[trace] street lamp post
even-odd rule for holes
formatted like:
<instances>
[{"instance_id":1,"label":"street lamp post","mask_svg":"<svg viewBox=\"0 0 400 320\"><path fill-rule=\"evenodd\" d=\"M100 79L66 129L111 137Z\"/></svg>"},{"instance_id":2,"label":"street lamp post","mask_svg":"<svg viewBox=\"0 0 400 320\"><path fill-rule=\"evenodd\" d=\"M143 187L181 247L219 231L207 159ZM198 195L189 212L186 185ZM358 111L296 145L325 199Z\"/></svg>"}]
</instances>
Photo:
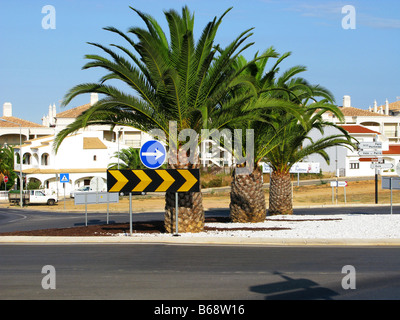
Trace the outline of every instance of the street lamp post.
<instances>
[{"instance_id":1,"label":"street lamp post","mask_svg":"<svg viewBox=\"0 0 400 320\"><path fill-rule=\"evenodd\" d=\"M20 145L19 149L20 159L20 172L19 176L20 182L20 203L21 209L23 206L23 202L22 191L23 187L22 180L22 125L18 123L9 120L3 119L5 118L0 118L1 121L6 122L12 123L18 125L19 127Z\"/></svg>"},{"instance_id":2,"label":"street lamp post","mask_svg":"<svg viewBox=\"0 0 400 320\"><path fill-rule=\"evenodd\" d=\"M122 128L119 128L117 132L117 137L118 153L117 151L118 157L118 162L117 167L119 171L120 161L120 153L119 155L120 149L120 133L122 130Z\"/></svg>"}]
</instances>

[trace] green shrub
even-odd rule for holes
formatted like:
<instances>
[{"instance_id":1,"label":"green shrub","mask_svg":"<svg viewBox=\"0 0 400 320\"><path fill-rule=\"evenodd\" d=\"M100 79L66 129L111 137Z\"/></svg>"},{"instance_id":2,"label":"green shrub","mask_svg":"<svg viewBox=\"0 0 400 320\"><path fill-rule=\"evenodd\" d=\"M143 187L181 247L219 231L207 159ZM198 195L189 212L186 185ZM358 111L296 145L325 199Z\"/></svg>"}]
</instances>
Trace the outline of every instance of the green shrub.
<instances>
[{"instance_id":1,"label":"green shrub","mask_svg":"<svg viewBox=\"0 0 400 320\"><path fill-rule=\"evenodd\" d=\"M210 188L217 187L221 187L223 182L223 181L222 177L217 177L213 179L209 181L209 182L207 187Z\"/></svg>"}]
</instances>

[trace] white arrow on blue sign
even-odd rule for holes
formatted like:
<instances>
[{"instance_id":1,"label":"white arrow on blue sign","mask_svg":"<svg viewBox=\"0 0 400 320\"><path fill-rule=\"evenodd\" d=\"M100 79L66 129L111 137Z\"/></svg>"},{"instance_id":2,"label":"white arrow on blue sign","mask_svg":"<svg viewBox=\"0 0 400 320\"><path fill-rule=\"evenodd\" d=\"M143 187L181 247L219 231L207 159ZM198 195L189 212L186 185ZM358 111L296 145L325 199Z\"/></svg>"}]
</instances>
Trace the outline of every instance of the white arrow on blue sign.
<instances>
[{"instance_id":1,"label":"white arrow on blue sign","mask_svg":"<svg viewBox=\"0 0 400 320\"><path fill-rule=\"evenodd\" d=\"M143 144L143 145L140 150L140 158L143 165L150 169L156 169L160 167L163 165L166 159L166 150L163 144L156 140L150 140Z\"/></svg>"}]
</instances>

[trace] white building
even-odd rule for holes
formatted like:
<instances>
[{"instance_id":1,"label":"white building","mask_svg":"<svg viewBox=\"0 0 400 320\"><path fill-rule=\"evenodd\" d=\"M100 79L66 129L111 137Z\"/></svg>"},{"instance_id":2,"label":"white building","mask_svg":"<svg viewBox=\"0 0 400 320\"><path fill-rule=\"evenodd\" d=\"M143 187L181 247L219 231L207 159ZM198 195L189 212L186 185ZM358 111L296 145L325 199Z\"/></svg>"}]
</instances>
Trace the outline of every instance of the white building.
<instances>
[{"instance_id":1,"label":"white building","mask_svg":"<svg viewBox=\"0 0 400 320\"><path fill-rule=\"evenodd\" d=\"M370 107L369 110L365 110L352 107L350 96L344 96L341 110L344 116L344 122L340 123L335 116L329 113L325 114L325 119L340 125L353 137L360 142L369 142L378 141L382 143L382 156L359 156L359 150L352 150L342 147L334 147L326 150L331 160L329 165L318 155L309 156L307 160L320 162L322 171L336 173L338 169L340 176L373 176L376 170L371 168L371 161L365 161L372 158L377 158L381 161L393 164L393 169L381 169L379 174L386 175L390 175L395 174L395 167L400 160L400 117L397 112L394 106L400 103L389 104L386 99L386 104L378 107L376 102L374 102L374 108ZM325 131L324 135L329 135L339 133L339 130L330 128ZM319 132L314 131L310 135L314 140L321 136Z\"/></svg>"},{"instance_id":2,"label":"white building","mask_svg":"<svg viewBox=\"0 0 400 320\"><path fill-rule=\"evenodd\" d=\"M118 150L130 147L140 148L142 144L151 137L134 128L118 126L111 130L109 126L99 126L89 127L67 137L62 143L56 155L53 148L54 137L78 116L92 106L97 100L97 94L92 94L90 103L57 113L55 105L50 105L48 114L43 116L41 125L20 119L12 116L12 106L8 103L4 104L2 118L9 122L0 121L0 143L14 145L17 162L14 167L15 171L20 172L19 158L20 128L23 143L21 148L23 160L22 167L22 172L27 182L31 179L39 180L41 184L48 192L57 193L62 197L65 188L65 192L68 196L71 191L85 185L89 185L92 177L101 177L106 183L106 172L109 164L119 160L113 157ZM68 173L70 177L70 182L65 184L59 182L60 173Z\"/></svg>"},{"instance_id":3,"label":"white building","mask_svg":"<svg viewBox=\"0 0 400 320\"><path fill-rule=\"evenodd\" d=\"M117 143L105 140L101 131L87 131L77 133L67 137L62 144L56 155L53 150L54 135L39 138L26 141L22 148L23 157L25 160L22 166L22 171L28 180L33 179L39 180L44 188L52 193L60 192L65 185L58 182L60 173L68 173L70 177L70 182L65 184L66 192L69 196L70 191L78 188L84 185L89 185L91 179L95 176L100 176L106 183L106 171L109 163L118 161L113 156L118 149ZM15 170L19 170L19 165L15 164ZM19 152L19 148L16 148L16 152ZM126 146L121 144L121 148Z\"/></svg>"}]
</instances>

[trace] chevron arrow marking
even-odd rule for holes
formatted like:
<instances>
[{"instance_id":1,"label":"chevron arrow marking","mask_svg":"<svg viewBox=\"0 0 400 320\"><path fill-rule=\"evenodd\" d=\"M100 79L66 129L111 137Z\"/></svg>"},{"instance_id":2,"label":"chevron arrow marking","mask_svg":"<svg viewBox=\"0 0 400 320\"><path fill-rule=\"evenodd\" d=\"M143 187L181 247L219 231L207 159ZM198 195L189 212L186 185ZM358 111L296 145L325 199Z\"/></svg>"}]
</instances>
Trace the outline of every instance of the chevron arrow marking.
<instances>
[{"instance_id":1,"label":"chevron arrow marking","mask_svg":"<svg viewBox=\"0 0 400 320\"><path fill-rule=\"evenodd\" d=\"M182 185L180 189L176 190L179 192L185 192L189 191L192 187L198 180L187 170L178 170L180 169L176 170L186 179L186 182Z\"/></svg>"},{"instance_id":2,"label":"chevron arrow marking","mask_svg":"<svg viewBox=\"0 0 400 320\"><path fill-rule=\"evenodd\" d=\"M155 170L160 176L164 181L162 183L155 191L156 192L162 192L167 191L170 186L175 182L175 179L165 170Z\"/></svg>"},{"instance_id":3,"label":"chevron arrow marking","mask_svg":"<svg viewBox=\"0 0 400 320\"><path fill-rule=\"evenodd\" d=\"M110 192L118 192L127 184L129 180L118 170L109 170L110 174L112 174L117 181L114 185L109 191Z\"/></svg>"},{"instance_id":4,"label":"chevron arrow marking","mask_svg":"<svg viewBox=\"0 0 400 320\"><path fill-rule=\"evenodd\" d=\"M152 181L152 179L142 170L132 170L133 173L141 180L132 191L135 192L140 192L144 190Z\"/></svg>"},{"instance_id":5,"label":"chevron arrow marking","mask_svg":"<svg viewBox=\"0 0 400 320\"><path fill-rule=\"evenodd\" d=\"M200 188L199 183L199 170L182 169L150 170L145 169L141 170L137 169L125 169L123 170L107 170L108 180L109 180L107 186L108 190L107 192L185 192L198 192Z\"/></svg>"}]
</instances>

